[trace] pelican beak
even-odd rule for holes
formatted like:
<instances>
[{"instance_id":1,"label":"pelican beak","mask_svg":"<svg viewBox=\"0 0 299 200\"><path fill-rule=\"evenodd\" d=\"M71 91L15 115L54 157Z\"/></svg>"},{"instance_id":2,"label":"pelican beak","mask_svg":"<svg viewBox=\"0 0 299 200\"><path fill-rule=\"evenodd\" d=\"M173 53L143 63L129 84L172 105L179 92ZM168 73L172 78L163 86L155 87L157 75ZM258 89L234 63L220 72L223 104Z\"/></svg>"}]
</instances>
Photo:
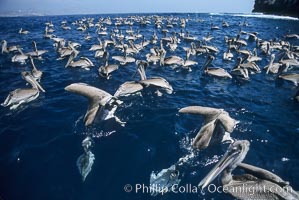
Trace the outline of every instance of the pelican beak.
<instances>
[{"instance_id":1,"label":"pelican beak","mask_svg":"<svg viewBox=\"0 0 299 200\"><path fill-rule=\"evenodd\" d=\"M40 91L45 92L45 91L41 85L34 79L33 80L33 81L36 85Z\"/></svg>"},{"instance_id":2,"label":"pelican beak","mask_svg":"<svg viewBox=\"0 0 299 200\"><path fill-rule=\"evenodd\" d=\"M68 60L65 66L66 67L68 67L75 57L75 52L71 52L73 53L70 55Z\"/></svg>"},{"instance_id":3,"label":"pelican beak","mask_svg":"<svg viewBox=\"0 0 299 200\"><path fill-rule=\"evenodd\" d=\"M244 153L243 148L237 147L239 146L233 145L237 142L241 142L240 141L236 141L236 142L231 144L228 149L228 150L221 159L207 175L198 185L198 187L203 189L209 185L219 174L229 166L232 166L239 157L240 154ZM247 152L247 150L245 154L243 158L243 160L245 156ZM245 142L249 144L249 142L247 141Z\"/></svg>"},{"instance_id":4,"label":"pelican beak","mask_svg":"<svg viewBox=\"0 0 299 200\"><path fill-rule=\"evenodd\" d=\"M45 92L45 91L42 87L34 78L29 72L24 71L24 72L21 73L22 76L26 81L34 86L36 86L40 91Z\"/></svg>"}]
</instances>

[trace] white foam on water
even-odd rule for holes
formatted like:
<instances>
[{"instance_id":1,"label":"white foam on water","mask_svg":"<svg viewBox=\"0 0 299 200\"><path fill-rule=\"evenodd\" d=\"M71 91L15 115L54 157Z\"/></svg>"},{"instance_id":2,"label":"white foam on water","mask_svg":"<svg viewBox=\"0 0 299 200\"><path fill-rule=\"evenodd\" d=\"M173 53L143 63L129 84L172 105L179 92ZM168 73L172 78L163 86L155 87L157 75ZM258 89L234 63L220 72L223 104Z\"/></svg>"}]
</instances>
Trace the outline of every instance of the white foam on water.
<instances>
[{"instance_id":1,"label":"white foam on water","mask_svg":"<svg viewBox=\"0 0 299 200\"><path fill-rule=\"evenodd\" d=\"M273 15L269 14L257 13L238 13L234 14L218 13L208 13L211 15L221 15L219 16L227 15L240 17L244 17L261 18L276 19L289 20L293 20L298 21L299 19L294 17L286 16Z\"/></svg>"}]
</instances>

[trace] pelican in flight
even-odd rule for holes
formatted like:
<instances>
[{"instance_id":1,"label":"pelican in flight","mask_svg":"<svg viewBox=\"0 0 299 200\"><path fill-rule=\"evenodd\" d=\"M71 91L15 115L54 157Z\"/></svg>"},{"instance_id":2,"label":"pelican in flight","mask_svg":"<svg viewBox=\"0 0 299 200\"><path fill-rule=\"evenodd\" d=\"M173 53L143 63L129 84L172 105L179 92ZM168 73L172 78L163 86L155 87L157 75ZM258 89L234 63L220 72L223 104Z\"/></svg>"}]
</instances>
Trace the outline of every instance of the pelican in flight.
<instances>
[{"instance_id":1,"label":"pelican in flight","mask_svg":"<svg viewBox=\"0 0 299 200\"><path fill-rule=\"evenodd\" d=\"M217 67L209 67L214 59L215 59L215 57L211 55L209 55L207 60L203 67L204 68L204 72L207 74L218 77L227 78L232 78L232 77L225 69Z\"/></svg>"},{"instance_id":2,"label":"pelican in flight","mask_svg":"<svg viewBox=\"0 0 299 200\"><path fill-rule=\"evenodd\" d=\"M33 87L31 88L23 88L17 89L9 93L9 94L5 100L1 105L5 107L10 106L10 110L18 108L21 104L30 102L36 99L39 95L40 91L45 92L45 91L42 87L35 79L30 72L26 72L26 71L21 73L22 77Z\"/></svg>"},{"instance_id":3,"label":"pelican in flight","mask_svg":"<svg viewBox=\"0 0 299 200\"><path fill-rule=\"evenodd\" d=\"M119 120L114 114L117 108L122 102L120 101L115 97L105 91L95 87L88 85L84 83L75 83L67 86L65 89L67 91L87 97L89 100L89 105L86 113L84 119L85 126L88 126L92 124L98 112L101 116L103 120L107 120L108 119L113 118L122 125L125 124Z\"/></svg>"},{"instance_id":4,"label":"pelican in flight","mask_svg":"<svg viewBox=\"0 0 299 200\"><path fill-rule=\"evenodd\" d=\"M203 189L209 185L218 175L222 173L221 180L223 189L225 188L228 194L232 195L234 198L242 200L255 199L271 199L276 200L280 199L287 200L294 200L299 199L299 195L289 184L289 183L283 180L278 176L267 170L254 166L248 164L242 163L246 156L248 152L250 145L249 141L245 140L241 140L231 143L227 151L221 159L202 181L197 185ZM242 169L248 174L236 175L232 175L233 170L238 167Z\"/></svg>"},{"instance_id":5,"label":"pelican in flight","mask_svg":"<svg viewBox=\"0 0 299 200\"><path fill-rule=\"evenodd\" d=\"M230 117L228 113L222 109L218 109L209 107L195 106L189 106L183 108L179 110L179 113L195 114L204 116L204 124L199 131L194 139L192 143L192 147L200 150L208 147L214 134L214 139L222 141L228 140L232 140L229 136L229 135L234 129L237 123L237 121ZM223 131L224 129L224 134L223 136ZM219 135L219 131L220 133L222 135Z\"/></svg>"}]
</instances>

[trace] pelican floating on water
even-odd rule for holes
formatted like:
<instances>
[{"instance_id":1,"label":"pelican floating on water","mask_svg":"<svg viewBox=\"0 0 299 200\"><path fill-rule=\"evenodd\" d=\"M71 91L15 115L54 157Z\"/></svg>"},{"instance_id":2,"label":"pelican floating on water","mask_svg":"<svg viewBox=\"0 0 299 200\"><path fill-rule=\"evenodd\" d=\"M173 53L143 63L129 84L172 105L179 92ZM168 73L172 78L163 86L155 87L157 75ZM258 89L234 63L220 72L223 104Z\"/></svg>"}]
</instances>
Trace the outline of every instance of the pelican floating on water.
<instances>
[{"instance_id":1,"label":"pelican floating on water","mask_svg":"<svg viewBox=\"0 0 299 200\"><path fill-rule=\"evenodd\" d=\"M234 130L235 126L237 123L237 121L230 117L228 113L222 109L218 109L209 107L195 106L189 106L183 108L179 110L179 113L196 114L205 116L204 117L204 124L201 128L199 132L197 134L192 143L192 147L195 148L199 149L203 149L208 147L214 134L219 134L219 133L215 133L215 129L218 132L217 126L221 125L224 130L226 133L226 135L224 133L224 136L226 136ZM223 132L224 131L221 131L222 137L217 137L216 139L221 141L226 140L231 140L229 136L228 138L223 137Z\"/></svg>"},{"instance_id":2,"label":"pelican floating on water","mask_svg":"<svg viewBox=\"0 0 299 200\"><path fill-rule=\"evenodd\" d=\"M45 50L39 50L38 51L37 46L35 41L32 42L34 52L33 50L33 52L25 53L29 56L35 57L39 57L39 58L45 53L49 51Z\"/></svg>"},{"instance_id":3,"label":"pelican floating on water","mask_svg":"<svg viewBox=\"0 0 299 200\"><path fill-rule=\"evenodd\" d=\"M28 55L24 54L22 50L20 49L22 48L18 48L18 50L19 54L14 55L11 60L13 62L19 62L21 64L25 64L26 60L28 59Z\"/></svg>"},{"instance_id":4,"label":"pelican floating on water","mask_svg":"<svg viewBox=\"0 0 299 200\"><path fill-rule=\"evenodd\" d=\"M206 187L222 172L221 182L223 186L222 187L226 189L227 193L231 195L235 198L242 200L255 199L272 199L295 200L299 199L299 195L289 184L289 183L283 180L278 176L267 170L257 167L248 164L242 163L245 157L249 150L250 143L246 140L240 140L232 143L229 147L227 151L222 158L199 184L198 186L203 189ZM232 175L233 170L238 167L239 167L249 174L237 175Z\"/></svg>"},{"instance_id":5,"label":"pelican floating on water","mask_svg":"<svg viewBox=\"0 0 299 200\"><path fill-rule=\"evenodd\" d=\"M118 65L109 65L108 63L109 53L107 52L103 53L106 55L104 55L105 59L105 64L98 69L99 75L103 77L107 77L105 78L109 79L111 75L109 74L118 69Z\"/></svg>"},{"instance_id":6,"label":"pelican floating on water","mask_svg":"<svg viewBox=\"0 0 299 200\"><path fill-rule=\"evenodd\" d=\"M21 27L18 33L21 34L28 34L30 32L26 30L23 30Z\"/></svg>"},{"instance_id":7,"label":"pelican floating on water","mask_svg":"<svg viewBox=\"0 0 299 200\"><path fill-rule=\"evenodd\" d=\"M204 68L204 72L207 74L212 75L217 77L228 78L232 78L232 77L226 70L222 68L214 67L210 68L209 66L210 66L212 62L215 58L214 56L209 55L207 60L203 67Z\"/></svg>"},{"instance_id":8,"label":"pelican floating on water","mask_svg":"<svg viewBox=\"0 0 299 200\"><path fill-rule=\"evenodd\" d=\"M271 56L269 64L264 67L264 69L267 69L266 74L270 73L269 72L273 73L277 73L279 72L279 68L280 68L282 64L278 63L274 63L275 58L275 54L271 54Z\"/></svg>"},{"instance_id":9,"label":"pelican floating on water","mask_svg":"<svg viewBox=\"0 0 299 200\"><path fill-rule=\"evenodd\" d=\"M1 51L2 55L4 53L14 52L12 51L17 51L19 47L17 46L16 45L7 47L7 41L5 40L3 40L1 41L2 45Z\"/></svg>"},{"instance_id":10,"label":"pelican floating on water","mask_svg":"<svg viewBox=\"0 0 299 200\"><path fill-rule=\"evenodd\" d=\"M124 45L124 56L112 56L112 59L116 60L120 62L120 65L126 65L127 63L131 63L135 62L135 58L127 56L127 47L128 49L127 45Z\"/></svg>"},{"instance_id":11,"label":"pelican floating on water","mask_svg":"<svg viewBox=\"0 0 299 200\"><path fill-rule=\"evenodd\" d=\"M76 67L85 68L85 69L90 67L94 66L94 65L91 60L86 57L80 57L80 59L76 61L74 61L74 59L77 55L77 53L73 51L73 52L70 56L66 65L64 66L67 67Z\"/></svg>"},{"instance_id":12,"label":"pelican floating on water","mask_svg":"<svg viewBox=\"0 0 299 200\"><path fill-rule=\"evenodd\" d=\"M31 88L25 88L17 89L9 93L9 94L5 100L1 105L5 107L10 106L10 110L18 108L21 104L30 102L36 99L39 95L40 91L45 92L45 91L42 87L35 79L31 74L30 72L26 72L26 71L21 73L22 77L33 87Z\"/></svg>"},{"instance_id":13,"label":"pelican floating on water","mask_svg":"<svg viewBox=\"0 0 299 200\"><path fill-rule=\"evenodd\" d=\"M31 74L32 72L32 75L36 81L37 80L39 83L42 76L43 72L37 69L35 65L32 57L30 56L29 56L32 69Z\"/></svg>"}]
</instances>

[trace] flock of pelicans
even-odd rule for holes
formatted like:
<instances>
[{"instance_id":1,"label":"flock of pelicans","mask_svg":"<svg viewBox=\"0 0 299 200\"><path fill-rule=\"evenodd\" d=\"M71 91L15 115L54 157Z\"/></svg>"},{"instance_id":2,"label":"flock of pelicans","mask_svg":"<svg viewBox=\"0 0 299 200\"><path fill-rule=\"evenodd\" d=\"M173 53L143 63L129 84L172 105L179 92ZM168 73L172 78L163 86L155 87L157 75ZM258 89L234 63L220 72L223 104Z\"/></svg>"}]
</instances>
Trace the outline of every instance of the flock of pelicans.
<instances>
[{"instance_id":1,"label":"flock of pelicans","mask_svg":"<svg viewBox=\"0 0 299 200\"><path fill-rule=\"evenodd\" d=\"M99 76L108 79L122 66L132 63L136 63L136 72L140 76L139 80L132 80L121 84L114 94L110 94L102 89L83 83L74 83L66 86L65 90L88 98L89 104L84 119L85 126L92 125L96 116L100 116L103 121L112 118L122 125L126 125L115 114L118 107L123 103L121 99L127 96L139 93L149 87L154 89L157 96L162 96L164 92L172 95L173 89L170 83L163 77L148 77L146 73L147 69L154 65L177 67L190 72L196 68L201 70L203 76L211 76L217 78L230 79L234 78L246 81L253 75L264 70L266 74L271 73L282 79L293 82L298 89L299 74L295 71L299 66L299 47L290 43L299 39L298 34L286 34L282 40L262 40L257 32L246 32L240 29L239 33L233 37L226 36L224 40L228 50L222 54L223 61L237 61L234 67L229 72L221 67L215 67L212 62L219 53L218 48L212 45L214 30L229 28L229 24L223 20L221 27L211 24L209 34L202 38L190 34L187 30L189 18L153 16L134 16L125 18L101 18L97 21L92 18L85 18L75 21L71 25L66 21L62 21L58 28L65 32L75 29L84 33L90 30L96 30L98 43L91 46L89 50L95 52L95 57L103 63L98 69ZM249 140L230 140L231 144L222 158L205 178L199 183L199 187L203 189L220 174L222 185L229 188L228 193L239 199L299 199L298 193L285 181L271 172L248 164L242 163L249 149ZM32 70L22 72L21 75L32 87L18 88L11 92L1 105L15 110L22 104L30 102L38 98L40 92L46 92L41 85L43 72L35 66L34 60L39 59L49 51L39 50L36 42L32 41L33 51L24 53L19 45L9 46L7 41L3 40L1 54L10 58L12 62L23 64L30 62ZM192 141L192 148L200 150L208 147L213 139L217 144L223 141L223 135L228 135L233 132L237 121L229 116L229 113L222 109L199 106L189 106L179 110L180 113L204 115L204 122L199 132ZM43 35L44 39L52 40L54 48L57 54L57 60L67 59L65 67L72 68L83 68L88 70L95 65L88 57L79 57L81 44L54 35L55 29L53 22L46 22ZM84 181L91 170L95 158L91 150L93 142L89 135L82 142L84 153L77 159L77 165ZM151 184L160 183L167 187L171 186L171 183L178 182L180 161L166 170L162 170L158 175L152 174L151 179ZM143 28L152 23L156 28L149 39L133 28L136 24ZM257 191L254 195L233 189L245 185L249 187L255 187L266 188L265 191ZM182 41L190 46L183 47L186 57L182 58L174 54ZM197 62L192 59L200 56L207 57L204 65L199 67ZM243 169L247 174L235 176L231 174L237 167ZM258 66L259 61L269 58L270 62L267 66ZM133 56L139 53L143 55L144 60L136 60ZM255 48L250 50L246 47L248 42L255 43ZM30 34L30 30L19 29L19 34ZM93 36L88 33L84 36L84 40L91 40ZM299 102L299 91L293 98ZM245 22L238 25L244 28L249 24ZM174 32L175 28L180 28L181 32ZM157 195L160 191L155 191L151 195ZM115 55L110 55L112 48ZM113 65L108 62L114 60ZM149 45L154 48L145 48ZM172 56L166 57L167 53Z\"/></svg>"}]
</instances>

